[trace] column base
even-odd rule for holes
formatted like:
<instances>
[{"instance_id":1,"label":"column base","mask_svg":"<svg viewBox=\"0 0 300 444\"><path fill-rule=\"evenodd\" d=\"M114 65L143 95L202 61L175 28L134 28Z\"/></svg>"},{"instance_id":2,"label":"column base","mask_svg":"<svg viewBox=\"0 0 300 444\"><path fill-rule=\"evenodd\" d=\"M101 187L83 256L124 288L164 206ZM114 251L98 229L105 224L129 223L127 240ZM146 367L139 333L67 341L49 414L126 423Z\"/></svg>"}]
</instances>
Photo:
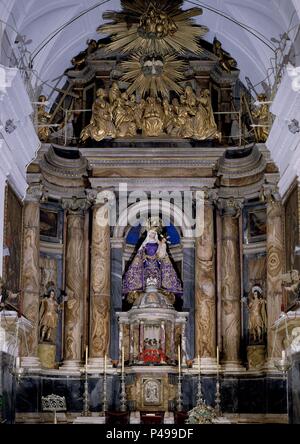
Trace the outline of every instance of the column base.
<instances>
[{"instance_id":1,"label":"column base","mask_svg":"<svg viewBox=\"0 0 300 444\"><path fill-rule=\"evenodd\" d=\"M80 360L65 360L62 365L62 366L59 367L59 370L69 372L79 372L83 367L83 366Z\"/></svg>"},{"instance_id":2,"label":"column base","mask_svg":"<svg viewBox=\"0 0 300 444\"><path fill-rule=\"evenodd\" d=\"M89 358L88 361L88 371L91 371L104 372L105 364L105 358L103 357L99 357L97 358ZM107 358L106 366L106 370L110 369L113 367L111 363L111 359L109 358Z\"/></svg>"},{"instance_id":3,"label":"column base","mask_svg":"<svg viewBox=\"0 0 300 444\"><path fill-rule=\"evenodd\" d=\"M220 367L220 370L225 373L235 373L246 372L246 368L242 365L240 361L225 361L224 363L223 361Z\"/></svg>"},{"instance_id":4,"label":"column base","mask_svg":"<svg viewBox=\"0 0 300 444\"><path fill-rule=\"evenodd\" d=\"M200 368L201 372L217 372L217 362L216 358L212 358L208 357L210 358L201 358L200 363ZM193 369L199 370L198 358L194 358L193 365ZM219 365L219 369L220 371L220 367Z\"/></svg>"},{"instance_id":5,"label":"column base","mask_svg":"<svg viewBox=\"0 0 300 444\"><path fill-rule=\"evenodd\" d=\"M275 367L274 362L275 361L277 361L281 359L280 357L277 357L273 358L268 358L265 362L264 367L263 365L263 370L268 373L277 374L282 374L282 372Z\"/></svg>"},{"instance_id":6,"label":"column base","mask_svg":"<svg viewBox=\"0 0 300 444\"><path fill-rule=\"evenodd\" d=\"M26 368L26 370L31 370L36 371L41 369L41 363L39 358L38 357L28 356L26 357L21 357L21 367Z\"/></svg>"}]
</instances>

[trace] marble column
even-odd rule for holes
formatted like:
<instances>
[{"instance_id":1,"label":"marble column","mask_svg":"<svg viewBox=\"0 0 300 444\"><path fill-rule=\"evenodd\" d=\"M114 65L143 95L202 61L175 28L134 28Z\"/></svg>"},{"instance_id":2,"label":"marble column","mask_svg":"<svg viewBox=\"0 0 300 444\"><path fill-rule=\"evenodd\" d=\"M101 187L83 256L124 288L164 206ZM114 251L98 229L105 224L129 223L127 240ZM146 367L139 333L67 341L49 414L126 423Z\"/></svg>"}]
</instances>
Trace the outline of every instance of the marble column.
<instances>
[{"instance_id":1,"label":"marble column","mask_svg":"<svg viewBox=\"0 0 300 444\"><path fill-rule=\"evenodd\" d=\"M281 356L281 344L278 336L275 342L275 331L272 327L274 323L280 316L282 300L282 278L281 276L283 272L283 231L282 220L283 214L282 205L280 201L280 197L275 194L273 190L267 189L264 191L267 204L267 349L268 363L271 369L275 367L271 361L272 355L275 357Z\"/></svg>"},{"instance_id":2,"label":"marble column","mask_svg":"<svg viewBox=\"0 0 300 444\"><path fill-rule=\"evenodd\" d=\"M119 359L118 348L118 337L119 333L118 322L116 315L116 312L122 311L122 267L123 247L124 239L111 238L111 306L110 329L110 352L111 358L116 360Z\"/></svg>"},{"instance_id":3,"label":"marble column","mask_svg":"<svg viewBox=\"0 0 300 444\"><path fill-rule=\"evenodd\" d=\"M40 277L39 259L40 253L40 200L42 193L41 185L30 186L28 190L24 207L23 218L24 224L23 247L22 278L22 296L21 309L25 316L32 324L32 329L22 340L22 366L32 368L40 367L40 362L38 356L39 325Z\"/></svg>"},{"instance_id":4,"label":"marble column","mask_svg":"<svg viewBox=\"0 0 300 444\"><path fill-rule=\"evenodd\" d=\"M205 367L216 366L216 294L215 289L216 285L215 272L214 243L214 216L213 205L207 197L204 201L205 208L204 211L204 224L202 236L196 238L195 259L195 360L197 363L197 356L201 356L201 364Z\"/></svg>"},{"instance_id":5,"label":"marble column","mask_svg":"<svg viewBox=\"0 0 300 444\"><path fill-rule=\"evenodd\" d=\"M239 219L242 202L234 199L223 199L219 201L219 207L222 217L222 255L220 267L221 267L221 325L222 347L222 362L225 370L232 371L241 369L240 360L241 317L241 290L239 232Z\"/></svg>"},{"instance_id":6,"label":"marble column","mask_svg":"<svg viewBox=\"0 0 300 444\"><path fill-rule=\"evenodd\" d=\"M195 243L194 239L184 238L182 239L183 259L183 301L184 305L183 307L183 311L189 312L189 320L186 328L187 344L187 355L188 359L193 359L195 352L194 340L195 342Z\"/></svg>"},{"instance_id":7,"label":"marble column","mask_svg":"<svg viewBox=\"0 0 300 444\"><path fill-rule=\"evenodd\" d=\"M92 234L91 261L91 290L90 313L90 361L91 365L96 365L104 360L105 354L109 354L110 330L110 237L109 210L107 206L102 204L98 204L93 207Z\"/></svg>"},{"instance_id":8,"label":"marble column","mask_svg":"<svg viewBox=\"0 0 300 444\"><path fill-rule=\"evenodd\" d=\"M84 221L85 217L84 214L87 207L87 201L84 199L64 199L62 203L64 209L67 210L67 231L66 246L65 269L65 280L67 301L65 305L64 336L64 367L78 369L82 358L82 348L85 348L85 344L82 344L83 328L83 314L82 310L83 306L84 284Z\"/></svg>"}]
</instances>

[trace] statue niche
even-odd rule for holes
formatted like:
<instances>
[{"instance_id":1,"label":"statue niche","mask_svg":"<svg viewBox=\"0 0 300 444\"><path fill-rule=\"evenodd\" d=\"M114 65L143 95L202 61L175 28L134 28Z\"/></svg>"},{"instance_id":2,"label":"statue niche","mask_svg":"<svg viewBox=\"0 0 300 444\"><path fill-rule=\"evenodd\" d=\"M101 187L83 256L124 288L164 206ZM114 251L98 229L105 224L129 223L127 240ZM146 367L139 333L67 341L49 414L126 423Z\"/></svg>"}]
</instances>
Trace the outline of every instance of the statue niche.
<instances>
[{"instance_id":1,"label":"statue niche","mask_svg":"<svg viewBox=\"0 0 300 444\"><path fill-rule=\"evenodd\" d=\"M142 244L124 276L123 281L123 294L127 295L132 292L136 292L145 291L147 287L154 287L165 292L170 292L181 295L182 293L182 285L173 266L167 251L167 242L166 238L161 236L161 227L158 225L153 225L148 230L146 238Z\"/></svg>"},{"instance_id":2,"label":"statue niche","mask_svg":"<svg viewBox=\"0 0 300 444\"><path fill-rule=\"evenodd\" d=\"M183 289L181 281L177 274L168 251L166 238L162 234L162 228L161 221L148 220L148 226L146 238L142 243L128 267L123 276L122 291L124 297L132 306L128 312L118 313L120 333L120 341L119 346L120 354L123 346L128 347L124 354L129 357L128 365L174 365L176 361L175 336L180 329L180 340L183 359L186 360L185 343L185 327L188 314L176 311L174 307L175 300L182 297Z\"/></svg>"}]
</instances>

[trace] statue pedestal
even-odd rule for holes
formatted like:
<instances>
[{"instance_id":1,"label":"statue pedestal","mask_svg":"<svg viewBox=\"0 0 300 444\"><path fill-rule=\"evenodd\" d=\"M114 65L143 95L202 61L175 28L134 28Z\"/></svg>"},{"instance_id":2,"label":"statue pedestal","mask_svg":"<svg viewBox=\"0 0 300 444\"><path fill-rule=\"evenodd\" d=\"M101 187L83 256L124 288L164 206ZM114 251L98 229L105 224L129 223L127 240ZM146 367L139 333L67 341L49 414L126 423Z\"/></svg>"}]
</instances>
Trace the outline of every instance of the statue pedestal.
<instances>
[{"instance_id":1,"label":"statue pedestal","mask_svg":"<svg viewBox=\"0 0 300 444\"><path fill-rule=\"evenodd\" d=\"M56 346L53 344L42 343L38 345L38 356L40 360L42 368L50 369L54 369L56 366Z\"/></svg>"},{"instance_id":2,"label":"statue pedestal","mask_svg":"<svg viewBox=\"0 0 300 444\"><path fill-rule=\"evenodd\" d=\"M140 424L140 412L130 412L130 416L129 423L132 424Z\"/></svg>"},{"instance_id":3,"label":"statue pedestal","mask_svg":"<svg viewBox=\"0 0 300 444\"><path fill-rule=\"evenodd\" d=\"M0 351L4 352L10 355L15 357L19 356L19 349L20 341L21 337L25 337L30 331L32 327L32 323L23 316L19 317L17 311L4 310L0 312Z\"/></svg>"},{"instance_id":4,"label":"statue pedestal","mask_svg":"<svg viewBox=\"0 0 300 444\"><path fill-rule=\"evenodd\" d=\"M265 366L266 349L264 345L251 345L247 347L247 358L249 369L250 370L260 370Z\"/></svg>"},{"instance_id":5,"label":"statue pedestal","mask_svg":"<svg viewBox=\"0 0 300 444\"><path fill-rule=\"evenodd\" d=\"M164 416L164 424L174 424L175 422L174 417L174 413L172 412L166 412Z\"/></svg>"}]
</instances>

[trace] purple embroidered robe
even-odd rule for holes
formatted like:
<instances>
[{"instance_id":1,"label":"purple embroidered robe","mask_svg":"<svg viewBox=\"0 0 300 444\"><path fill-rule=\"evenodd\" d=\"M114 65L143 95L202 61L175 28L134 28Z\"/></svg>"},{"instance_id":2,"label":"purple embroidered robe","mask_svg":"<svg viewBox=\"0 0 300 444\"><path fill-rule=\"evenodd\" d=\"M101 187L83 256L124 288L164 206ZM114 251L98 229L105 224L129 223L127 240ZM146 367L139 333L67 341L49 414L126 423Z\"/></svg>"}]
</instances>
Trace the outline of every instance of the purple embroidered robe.
<instances>
[{"instance_id":1,"label":"purple embroidered robe","mask_svg":"<svg viewBox=\"0 0 300 444\"><path fill-rule=\"evenodd\" d=\"M123 295L133 291L144 291L146 286L147 280L156 281L158 289L162 289L177 294L182 294L182 285L170 260L169 256L166 254L164 258L158 258L157 256L158 244L149 242L142 248L138 252L128 269L123 278Z\"/></svg>"}]
</instances>

